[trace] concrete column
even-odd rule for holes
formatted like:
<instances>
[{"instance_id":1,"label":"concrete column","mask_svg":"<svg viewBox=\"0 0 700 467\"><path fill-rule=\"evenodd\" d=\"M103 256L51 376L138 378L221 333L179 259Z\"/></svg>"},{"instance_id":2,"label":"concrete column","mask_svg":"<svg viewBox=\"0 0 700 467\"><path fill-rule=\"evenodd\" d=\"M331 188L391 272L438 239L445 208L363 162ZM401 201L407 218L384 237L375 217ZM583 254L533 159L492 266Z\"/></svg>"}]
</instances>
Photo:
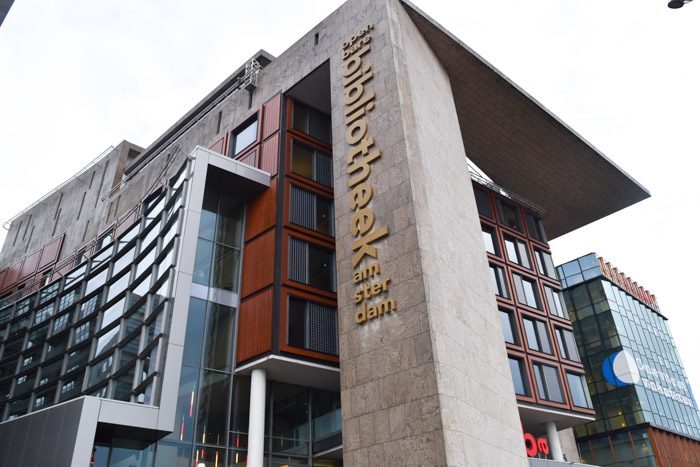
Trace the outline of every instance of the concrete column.
<instances>
[{"instance_id":1,"label":"concrete column","mask_svg":"<svg viewBox=\"0 0 700 467\"><path fill-rule=\"evenodd\" d=\"M552 456L553 460L558 461L564 461L561 444L558 431L555 422L550 421L545 423L546 430Z\"/></svg>"},{"instance_id":2,"label":"concrete column","mask_svg":"<svg viewBox=\"0 0 700 467\"><path fill-rule=\"evenodd\" d=\"M248 467L263 467L264 453L265 425L266 385L266 371L263 369L253 369L251 376L250 401L249 436L248 443Z\"/></svg>"}]
</instances>

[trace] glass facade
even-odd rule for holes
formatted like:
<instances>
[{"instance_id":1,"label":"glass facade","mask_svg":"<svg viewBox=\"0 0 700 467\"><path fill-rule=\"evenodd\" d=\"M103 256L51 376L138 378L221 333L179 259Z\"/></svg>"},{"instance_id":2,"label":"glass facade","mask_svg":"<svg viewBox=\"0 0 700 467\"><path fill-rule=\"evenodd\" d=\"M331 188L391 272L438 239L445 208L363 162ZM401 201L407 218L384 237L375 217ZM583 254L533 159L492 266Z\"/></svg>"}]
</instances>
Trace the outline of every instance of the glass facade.
<instances>
[{"instance_id":1,"label":"glass facade","mask_svg":"<svg viewBox=\"0 0 700 467\"><path fill-rule=\"evenodd\" d=\"M579 352L589 378L588 385L597 415L597 420L575 428L578 441L592 438L602 434L647 424L700 441L700 415L665 318L658 312L606 277L594 253L557 267L558 273L569 286L564 292L567 308L573 323ZM616 452L627 450L613 436L609 443ZM586 449L599 450L604 448L586 445ZM619 439L627 443L626 435Z\"/></svg>"},{"instance_id":2,"label":"glass facade","mask_svg":"<svg viewBox=\"0 0 700 467\"><path fill-rule=\"evenodd\" d=\"M159 380L165 355L164 335L168 332L165 326L169 321L173 257L178 248L177 235L180 229L182 185L157 191L141 205L142 214L136 223L114 241L111 234L100 236L94 255L79 256L79 263L74 269L37 292L14 302L6 300L0 314L0 419L7 420L83 395L91 395L150 405L159 405Z\"/></svg>"}]
</instances>

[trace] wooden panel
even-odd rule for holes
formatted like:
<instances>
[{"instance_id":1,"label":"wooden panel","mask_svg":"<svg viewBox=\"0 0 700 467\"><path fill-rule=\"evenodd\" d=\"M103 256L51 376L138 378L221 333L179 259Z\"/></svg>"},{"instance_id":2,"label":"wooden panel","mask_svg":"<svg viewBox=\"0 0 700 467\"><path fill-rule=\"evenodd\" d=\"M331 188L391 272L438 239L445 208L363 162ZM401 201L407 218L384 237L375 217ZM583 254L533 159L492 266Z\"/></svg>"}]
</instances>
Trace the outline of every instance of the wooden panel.
<instances>
[{"instance_id":1,"label":"wooden panel","mask_svg":"<svg viewBox=\"0 0 700 467\"><path fill-rule=\"evenodd\" d=\"M20 260L8 268L5 277L3 284L0 287L0 291L14 286L17 282L22 266L24 260Z\"/></svg>"},{"instance_id":2,"label":"wooden panel","mask_svg":"<svg viewBox=\"0 0 700 467\"><path fill-rule=\"evenodd\" d=\"M237 351L237 362L241 362L271 350L272 314L273 290L274 289L270 288L259 294L242 301L240 309Z\"/></svg>"},{"instance_id":3,"label":"wooden panel","mask_svg":"<svg viewBox=\"0 0 700 467\"><path fill-rule=\"evenodd\" d=\"M41 250L37 250L26 257L19 276L20 281L25 279L32 275L36 272L39 262L41 254Z\"/></svg>"},{"instance_id":4,"label":"wooden panel","mask_svg":"<svg viewBox=\"0 0 700 467\"><path fill-rule=\"evenodd\" d=\"M263 140L267 138L280 129L281 94L278 94L263 105L263 115L262 136Z\"/></svg>"},{"instance_id":5,"label":"wooden panel","mask_svg":"<svg viewBox=\"0 0 700 467\"><path fill-rule=\"evenodd\" d=\"M260 162L260 169L264 170L272 175L276 175L278 171L279 139L279 132L267 140L262 144Z\"/></svg>"},{"instance_id":6,"label":"wooden panel","mask_svg":"<svg viewBox=\"0 0 700 467\"><path fill-rule=\"evenodd\" d=\"M41 270L46 267L55 263L58 259L64 237L62 234L61 236L53 240L44 246L39 263L38 270Z\"/></svg>"},{"instance_id":7,"label":"wooden panel","mask_svg":"<svg viewBox=\"0 0 700 467\"><path fill-rule=\"evenodd\" d=\"M246 217L245 240L247 241L275 225L276 209L277 179L273 179L269 188L253 199L248 203Z\"/></svg>"},{"instance_id":8,"label":"wooden panel","mask_svg":"<svg viewBox=\"0 0 700 467\"><path fill-rule=\"evenodd\" d=\"M273 283L274 264L275 230L271 229L265 233L246 243L243 252L243 259L241 296L245 297L258 291Z\"/></svg>"},{"instance_id":9,"label":"wooden panel","mask_svg":"<svg viewBox=\"0 0 700 467\"><path fill-rule=\"evenodd\" d=\"M258 168L258 146L255 146L253 149L248 151L242 155L236 157L236 161L237 160L250 166Z\"/></svg>"},{"instance_id":10,"label":"wooden panel","mask_svg":"<svg viewBox=\"0 0 700 467\"><path fill-rule=\"evenodd\" d=\"M208 148L213 151L221 154L225 154L225 142L227 134L224 134L214 143Z\"/></svg>"}]
</instances>

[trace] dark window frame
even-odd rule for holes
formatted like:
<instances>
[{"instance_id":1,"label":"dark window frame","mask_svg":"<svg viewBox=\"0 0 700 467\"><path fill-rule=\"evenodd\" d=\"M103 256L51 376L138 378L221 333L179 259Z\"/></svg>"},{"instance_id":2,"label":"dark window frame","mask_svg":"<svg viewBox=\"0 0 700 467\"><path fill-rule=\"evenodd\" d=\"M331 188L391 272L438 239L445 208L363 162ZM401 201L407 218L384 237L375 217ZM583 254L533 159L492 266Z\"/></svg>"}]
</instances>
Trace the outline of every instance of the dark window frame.
<instances>
[{"instance_id":1,"label":"dark window frame","mask_svg":"<svg viewBox=\"0 0 700 467\"><path fill-rule=\"evenodd\" d=\"M260 127L260 123L257 112L230 132L229 148L228 153L229 157L235 158L237 156L243 153L259 141ZM236 151L236 146L239 135L243 134L247 130L249 129L252 124L256 124L255 138L248 144Z\"/></svg>"}]
</instances>

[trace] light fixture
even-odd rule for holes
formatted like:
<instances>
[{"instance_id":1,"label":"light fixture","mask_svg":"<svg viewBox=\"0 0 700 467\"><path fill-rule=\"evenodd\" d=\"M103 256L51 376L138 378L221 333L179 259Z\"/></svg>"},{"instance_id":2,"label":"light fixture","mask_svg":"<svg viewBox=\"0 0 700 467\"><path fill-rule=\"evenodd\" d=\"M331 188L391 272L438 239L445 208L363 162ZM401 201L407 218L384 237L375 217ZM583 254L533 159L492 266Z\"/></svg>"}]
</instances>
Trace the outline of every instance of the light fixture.
<instances>
[{"instance_id":1,"label":"light fixture","mask_svg":"<svg viewBox=\"0 0 700 467\"><path fill-rule=\"evenodd\" d=\"M672 0L668 2L668 7L672 9L678 9L682 7L687 3L691 2L693 0Z\"/></svg>"}]
</instances>

